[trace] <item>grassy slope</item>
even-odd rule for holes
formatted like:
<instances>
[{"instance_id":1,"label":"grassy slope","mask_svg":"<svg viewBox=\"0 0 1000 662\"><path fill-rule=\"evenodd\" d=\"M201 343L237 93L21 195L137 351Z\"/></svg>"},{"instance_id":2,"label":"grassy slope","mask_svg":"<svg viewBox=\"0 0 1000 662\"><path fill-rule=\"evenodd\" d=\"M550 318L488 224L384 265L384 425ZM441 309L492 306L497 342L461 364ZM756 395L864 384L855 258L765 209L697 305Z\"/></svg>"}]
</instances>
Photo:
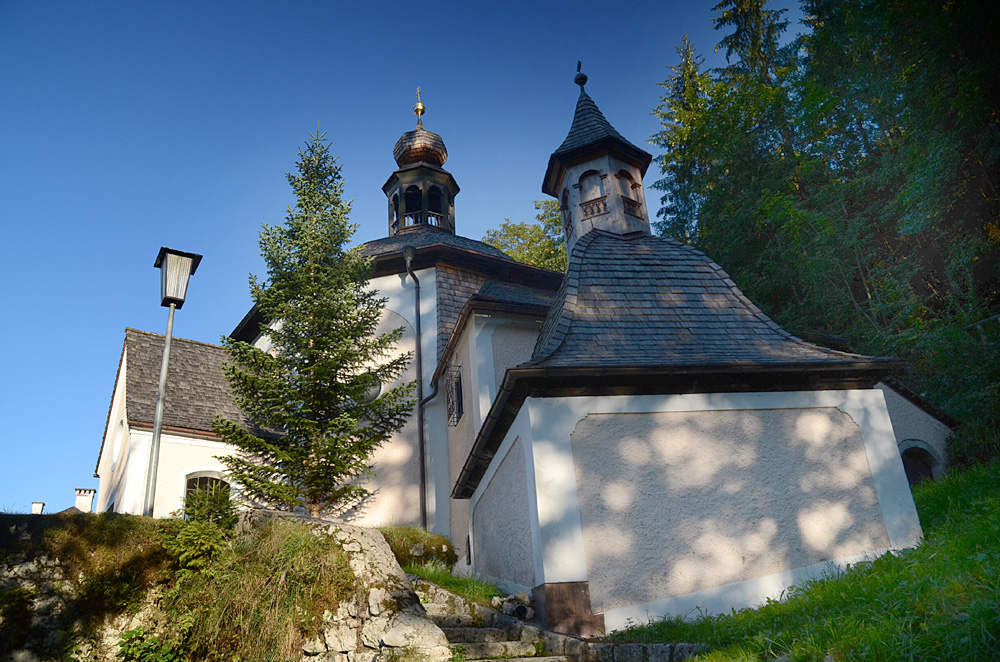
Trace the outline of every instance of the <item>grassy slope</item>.
<instances>
[{"instance_id":1,"label":"grassy slope","mask_svg":"<svg viewBox=\"0 0 1000 662\"><path fill-rule=\"evenodd\" d=\"M1000 460L939 481L918 486L914 494L926 540L916 549L859 564L836 576L792 588L781 602L772 602L756 610L743 610L730 615L699 618L689 622L666 620L616 633L613 638L648 642L685 640L707 642L713 650L703 658L714 661L757 660L786 655L792 660L822 660L828 653L834 660L1000 660Z\"/></svg>"}]
</instances>

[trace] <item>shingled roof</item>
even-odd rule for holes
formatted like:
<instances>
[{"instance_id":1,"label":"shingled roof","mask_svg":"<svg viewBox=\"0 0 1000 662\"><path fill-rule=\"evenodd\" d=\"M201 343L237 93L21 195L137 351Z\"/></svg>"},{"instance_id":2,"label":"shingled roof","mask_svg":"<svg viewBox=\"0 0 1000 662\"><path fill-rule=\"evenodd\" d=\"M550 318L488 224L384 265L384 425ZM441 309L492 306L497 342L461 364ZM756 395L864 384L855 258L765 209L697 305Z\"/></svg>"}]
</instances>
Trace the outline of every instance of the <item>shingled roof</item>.
<instances>
[{"instance_id":1,"label":"shingled roof","mask_svg":"<svg viewBox=\"0 0 1000 662\"><path fill-rule=\"evenodd\" d=\"M613 127L581 85L580 93L570 130L564 141L550 157L542 188L543 192L558 198L557 181L561 166L571 164L583 157L589 157L603 149L608 149L625 160L633 162L644 175L652 158L649 153L633 144L625 138Z\"/></svg>"},{"instance_id":2,"label":"shingled roof","mask_svg":"<svg viewBox=\"0 0 1000 662\"><path fill-rule=\"evenodd\" d=\"M538 340L532 359L522 367L730 367L794 365L804 370L816 365L870 363L870 357L829 349L808 343L786 332L746 298L722 268L695 248L667 239L637 233L623 236L596 230L579 239L571 257L568 272Z\"/></svg>"},{"instance_id":3,"label":"shingled roof","mask_svg":"<svg viewBox=\"0 0 1000 662\"><path fill-rule=\"evenodd\" d=\"M394 235L374 240L362 244L360 248L362 254L367 257L378 257L384 255L401 253L403 247L410 245L417 249L437 245L447 246L513 262L515 261L501 250L483 242L463 237L433 226L425 225L419 225L404 229Z\"/></svg>"},{"instance_id":4,"label":"shingled roof","mask_svg":"<svg viewBox=\"0 0 1000 662\"><path fill-rule=\"evenodd\" d=\"M245 417L233 399L227 380L222 371L222 362L227 359L224 347L180 338L172 338L163 426L209 433L215 414L245 424ZM164 340L163 335L127 328L125 347L126 373L126 410L129 422L153 424Z\"/></svg>"},{"instance_id":5,"label":"shingled roof","mask_svg":"<svg viewBox=\"0 0 1000 662\"><path fill-rule=\"evenodd\" d=\"M578 241L569 258L569 268L528 362L508 370L497 396L480 429L452 491L453 498L470 498L527 397L816 389L871 387L895 365L895 361L828 349L804 341L783 330L744 296L721 267L697 250L677 242L638 232L623 236L594 229Z\"/></svg>"}]
</instances>

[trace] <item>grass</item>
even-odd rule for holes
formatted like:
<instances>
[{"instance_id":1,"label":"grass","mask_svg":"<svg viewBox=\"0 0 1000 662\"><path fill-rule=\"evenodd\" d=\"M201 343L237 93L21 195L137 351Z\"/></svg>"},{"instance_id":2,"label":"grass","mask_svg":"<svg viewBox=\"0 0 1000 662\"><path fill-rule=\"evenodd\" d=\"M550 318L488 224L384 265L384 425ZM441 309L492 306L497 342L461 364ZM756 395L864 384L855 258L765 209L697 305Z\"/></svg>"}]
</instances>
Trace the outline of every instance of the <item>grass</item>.
<instances>
[{"instance_id":1,"label":"grass","mask_svg":"<svg viewBox=\"0 0 1000 662\"><path fill-rule=\"evenodd\" d=\"M330 536L314 536L307 526L288 520L275 520L243 536L234 538L227 548L200 571L188 575L170 593L164 603L169 616L176 626L170 633L191 660L251 660L298 659L303 639L319 634L323 612L354 596L356 582L345 555Z\"/></svg>"},{"instance_id":2,"label":"grass","mask_svg":"<svg viewBox=\"0 0 1000 662\"><path fill-rule=\"evenodd\" d=\"M458 561L453 544L445 537L430 533L420 528L391 525L379 528L404 571L418 576L481 605L491 606L490 602L493 597L505 597L496 586L476 577L454 577L449 569Z\"/></svg>"},{"instance_id":3,"label":"grass","mask_svg":"<svg viewBox=\"0 0 1000 662\"><path fill-rule=\"evenodd\" d=\"M456 564L457 556L453 544L445 537L430 533L420 528L394 525L387 525L379 528L401 566L424 563L430 561L439 561L449 566Z\"/></svg>"},{"instance_id":4,"label":"grass","mask_svg":"<svg viewBox=\"0 0 1000 662\"><path fill-rule=\"evenodd\" d=\"M402 566L405 572L416 575L445 589L483 606L490 607L492 597L505 597L503 593L495 586L477 577L457 577L452 575L449 567L439 561L428 561L420 564L410 564Z\"/></svg>"},{"instance_id":5,"label":"grass","mask_svg":"<svg viewBox=\"0 0 1000 662\"><path fill-rule=\"evenodd\" d=\"M700 616L687 621L674 618L631 627L610 636L617 640L649 642L698 641L711 647L700 659L722 662L764 660L784 655L790 660L823 660L828 654L835 660L919 660L979 661L1000 659L1000 460L936 482L925 482L915 488L914 495L926 539L918 548L856 565L839 574L789 589L780 601L772 601L758 609L717 616Z\"/></svg>"}]
</instances>

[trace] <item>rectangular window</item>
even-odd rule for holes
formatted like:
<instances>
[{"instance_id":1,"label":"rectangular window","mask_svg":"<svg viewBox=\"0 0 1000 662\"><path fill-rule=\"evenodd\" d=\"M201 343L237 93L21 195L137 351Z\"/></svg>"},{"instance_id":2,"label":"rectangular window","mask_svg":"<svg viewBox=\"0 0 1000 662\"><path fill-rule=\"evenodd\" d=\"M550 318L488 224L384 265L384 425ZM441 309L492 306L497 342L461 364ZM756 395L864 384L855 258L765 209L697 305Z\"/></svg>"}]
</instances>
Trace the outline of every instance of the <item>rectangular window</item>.
<instances>
[{"instance_id":1,"label":"rectangular window","mask_svg":"<svg viewBox=\"0 0 1000 662\"><path fill-rule=\"evenodd\" d=\"M461 370L461 363L450 371L446 390L449 425L456 426L464 414L464 405Z\"/></svg>"}]
</instances>

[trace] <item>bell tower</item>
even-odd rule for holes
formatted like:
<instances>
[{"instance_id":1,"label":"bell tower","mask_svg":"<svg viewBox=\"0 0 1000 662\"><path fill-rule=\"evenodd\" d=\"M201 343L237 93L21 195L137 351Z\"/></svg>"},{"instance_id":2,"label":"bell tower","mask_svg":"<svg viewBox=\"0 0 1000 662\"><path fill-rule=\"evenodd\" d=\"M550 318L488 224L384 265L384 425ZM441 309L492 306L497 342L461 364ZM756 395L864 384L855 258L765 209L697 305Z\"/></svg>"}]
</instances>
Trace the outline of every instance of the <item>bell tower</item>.
<instances>
[{"instance_id":1,"label":"bell tower","mask_svg":"<svg viewBox=\"0 0 1000 662\"><path fill-rule=\"evenodd\" d=\"M652 158L646 151L632 144L614 129L585 90L587 76L580 72L579 62L574 82L580 86L580 93L570 131L563 143L550 157L542 188L543 192L559 200L568 255L579 238L596 228L617 234L627 234L635 232L651 233L642 180Z\"/></svg>"},{"instance_id":2,"label":"bell tower","mask_svg":"<svg viewBox=\"0 0 1000 662\"><path fill-rule=\"evenodd\" d=\"M441 136L425 129L422 122L425 107L420 100L420 91L418 87L417 98L413 111L417 116L417 128L403 134L394 146L393 153L398 167L382 188L388 199L389 237L409 228L419 226L432 226L455 235L455 213L454 198L460 190L453 176L442 167L447 158L447 150Z\"/></svg>"}]
</instances>

